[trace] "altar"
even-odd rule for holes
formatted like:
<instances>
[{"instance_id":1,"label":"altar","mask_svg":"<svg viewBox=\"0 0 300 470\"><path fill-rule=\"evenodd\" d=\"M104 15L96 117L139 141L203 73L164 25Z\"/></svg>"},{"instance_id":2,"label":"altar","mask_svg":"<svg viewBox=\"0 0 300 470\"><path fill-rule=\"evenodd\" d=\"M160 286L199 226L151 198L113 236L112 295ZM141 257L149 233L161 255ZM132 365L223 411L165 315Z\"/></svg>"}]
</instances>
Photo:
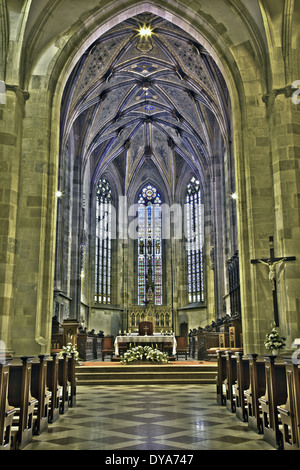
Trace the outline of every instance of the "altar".
<instances>
[{"instance_id":1,"label":"altar","mask_svg":"<svg viewBox=\"0 0 300 470\"><path fill-rule=\"evenodd\" d=\"M153 329L154 333L166 334L174 330L173 324L172 309L170 305L164 306L157 306L150 302L147 306L130 306L128 311L127 326L127 331L130 333L137 333L139 326L140 322L149 321L153 323Z\"/></svg>"},{"instance_id":2,"label":"altar","mask_svg":"<svg viewBox=\"0 0 300 470\"><path fill-rule=\"evenodd\" d=\"M135 346L139 343L149 343L149 345L153 344L155 345L161 343L172 343L172 352L174 356L176 353L177 342L174 335L165 335L157 333L152 334L154 335L140 335L136 334L124 335L117 336L114 343L115 353L116 356L119 356L119 343L133 343Z\"/></svg>"}]
</instances>

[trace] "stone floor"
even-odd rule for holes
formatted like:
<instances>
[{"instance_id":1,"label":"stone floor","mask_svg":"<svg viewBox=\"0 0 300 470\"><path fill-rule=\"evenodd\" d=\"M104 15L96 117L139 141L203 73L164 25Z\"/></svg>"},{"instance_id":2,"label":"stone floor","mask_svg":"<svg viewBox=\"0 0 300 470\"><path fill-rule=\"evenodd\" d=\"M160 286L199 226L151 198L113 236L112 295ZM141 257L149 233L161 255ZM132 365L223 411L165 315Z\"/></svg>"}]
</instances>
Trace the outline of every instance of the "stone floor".
<instances>
[{"instance_id":1,"label":"stone floor","mask_svg":"<svg viewBox=\"0 0 300 470\"><path fill-rule=\"evenodd\" d=\"M275 450L263 440L263 436L249 430L247 424L240 421L224 407L217 404L215 385L189 385L182 387L175 385L137 385L135 386L92 386L78 386L77 391L77 406L71 408L54 423L49 425L48 431L34 437L33 441L23 450L101 450L105 451L150 450L164 451L233 450Z\"/></svg>"}]
</instances>

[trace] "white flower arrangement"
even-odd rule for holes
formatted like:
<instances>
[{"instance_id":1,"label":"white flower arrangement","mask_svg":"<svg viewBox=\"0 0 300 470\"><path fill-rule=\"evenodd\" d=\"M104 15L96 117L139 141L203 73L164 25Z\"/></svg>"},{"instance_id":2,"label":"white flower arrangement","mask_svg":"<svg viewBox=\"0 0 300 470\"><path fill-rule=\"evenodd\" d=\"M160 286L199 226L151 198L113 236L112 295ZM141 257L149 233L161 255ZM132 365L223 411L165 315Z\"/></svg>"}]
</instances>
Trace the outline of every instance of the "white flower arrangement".
<instances>
[{"instance_id":1,"label":"white flower arrangement","mask_svg":"<svg viewBox=\"0 0 300 470\"><path fill-rule=\"evenodd\" d=\"M276 350L283 349L285 346L285 338L280 336L279 334L275 328L273 328L270 333L266 334L264 344L266 349L269 350Z\"/></svg>"},{"instance_id":2,"label":"white flower arrangement","mask_svg":"<svg viewBox=\"0 0 300 470\"><path fill-rule=\"evenodd\" d=\"M73 353L75 354L75 358L76 362L78 360L79 352L78 352L76 347L71 343L67 343L67 345L62 347L62 351L60 351L60 353L61 357L64 353L67 353L69 356L72 352Z\"/></svg>"},{"instance_id":3,"label":"white flower arrangement","mask_svg":"<svg viewBox=\"0 0 300 470\"><path fill-rule=\"evenodd\" d=\"M124 353L121 362L123 364L131 364L139 362L162 363L168 363L169 361L168 354L162 352L156 348L155 349L149 346L138 346L130 349Z\"/></svg>"}]
</instances>

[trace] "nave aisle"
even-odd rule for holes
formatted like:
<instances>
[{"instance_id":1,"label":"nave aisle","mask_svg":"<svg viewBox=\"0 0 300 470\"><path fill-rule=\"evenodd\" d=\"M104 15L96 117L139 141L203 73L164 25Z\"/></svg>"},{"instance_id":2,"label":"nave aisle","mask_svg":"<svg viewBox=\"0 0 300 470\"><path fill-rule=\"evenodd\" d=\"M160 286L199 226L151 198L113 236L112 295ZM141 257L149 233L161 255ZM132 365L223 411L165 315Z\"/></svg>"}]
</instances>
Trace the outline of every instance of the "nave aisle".
<instances>
[{"instance_id":1,"label":"nave aisle","mask_svg":"<svg viewBox=\"0 0 300 470\"><path fill-rule=\"evenodd\" d=\"M59 420L51 425L48 431L38 436L34 436L33 441L23 450L101 450L105 451L150 450L162 451L235 450L275 450L264 441L263 437L248 429L247 423L241 422L224 407L220 407L216 401L216 385L204 384L206 385L155 385L79 386L77 390L77 406L68 410L67 415L61 415Z\"/></svg>"}]
</instances>

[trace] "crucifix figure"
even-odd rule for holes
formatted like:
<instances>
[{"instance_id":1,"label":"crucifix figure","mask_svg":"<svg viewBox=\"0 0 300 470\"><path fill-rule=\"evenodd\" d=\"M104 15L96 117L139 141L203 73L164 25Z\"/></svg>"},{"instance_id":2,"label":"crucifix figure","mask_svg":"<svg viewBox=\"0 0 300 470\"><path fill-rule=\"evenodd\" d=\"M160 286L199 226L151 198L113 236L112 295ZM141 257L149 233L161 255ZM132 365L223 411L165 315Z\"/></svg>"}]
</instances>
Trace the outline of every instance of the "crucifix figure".
<instances>
[{"instance_id":1,"label":"crucifix figure","mask_svg":"<svg viewBox=\"0 0 300 470\"><path fill-rule=\"evenodd\" d=\"M146 326L144 326L144 333L147 337L147 332L149 328Z\"/></svg>"},{"instance_id":2,"label":"crucifix figure","mask_svg":"<svg viewBox=\"0 0 300 470\"><path fill-rule=\"evenodd\" d=\"M269 280L271 284L272 288L273 299L274 315L275 326L279 326L278 306L277 301L276 273L276 266L281 265L283 262L296 260L296 257L286 257L278 258L274 256L274 246L273 237L269 237L270 257L266 259L257 259L251 260L252 265L253 264L261 263L268 266L269 270Z\"/></svg>"},{"instance_id":3,"label":"crucifix figure","mask_svg":"<svg viewBox=\"0 0 300 470\"><path fill-rule=\"evenodd\" d=\"M276 283L275 285L276 279L276 265L280 266L286 259L287 258L283 258L278 261L273 261L270 259L266 260L268 261L261 260L257 260L261 263L269 267L269 280L271 284L273 292L274 291L276 290Z\"/></svg>"}]
</instances>

